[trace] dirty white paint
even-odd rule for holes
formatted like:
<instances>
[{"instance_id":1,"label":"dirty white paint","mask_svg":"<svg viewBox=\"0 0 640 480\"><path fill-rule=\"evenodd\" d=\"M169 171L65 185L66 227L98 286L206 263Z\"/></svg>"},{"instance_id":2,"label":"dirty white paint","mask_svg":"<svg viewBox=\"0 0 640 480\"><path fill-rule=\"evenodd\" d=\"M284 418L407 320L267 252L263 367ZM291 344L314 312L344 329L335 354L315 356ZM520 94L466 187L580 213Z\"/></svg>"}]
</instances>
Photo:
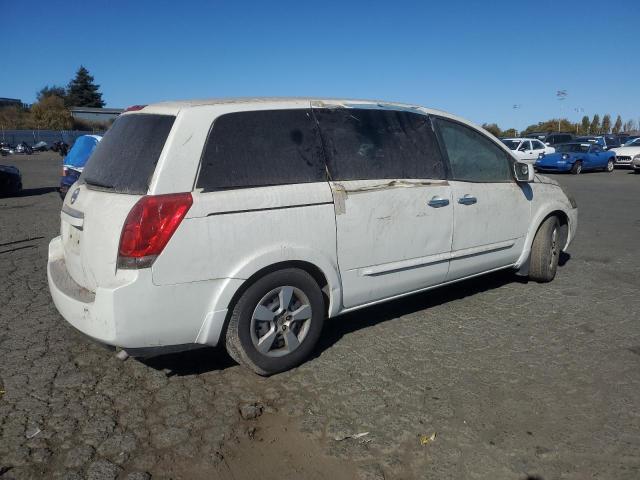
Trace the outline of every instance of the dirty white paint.
<instances>
[{"instance_id":1,"label":"dirty white paint","mask_svg":"<svg viewBox=\"0 0 640 480\"><path fill-rule=\"evenodd\" d=\"M336 207L336 218L338 253L338 262L342 278L343 304L347 308L394 295L409 290L429 286L445 281L449 262L437 262L437 255L450 253L453 228L453 219L451 205L435 209L427 204L433 197L440 197L451 201L451 191L447 182L440 181L418 180L411 182L399 180L364 180L340 182L337 189L344 192L344 206L342 214Z\"/></svg>"},{"instance_id":2,"label":"dirty white paint","mask_svg":"<svg viewBox=\"0 0 640 480\"><path fill-rule=\"evenodd\" d=\"M51 241L49 253L49 284L55 304L64 317L78 329L103 342L128 348L193 343L217 344L232 298L245 281L261 269L287 261L302 261L316 266L328 280L329 316L502 268L517 267L526 262L537 227L551 211L564 211L569 217L568 243L575 234L577 213L559 187L539 176L534 183L520 184L513 182L490 184L424 179L388 179L315 183L208 192L194 189L202 152L212 122L220 115L231 112L291 108L385 108L418 111L456 119L485 134L482 130L455 116L414 106L370 101L314 99L235 99L163 103L126 114L159 113L177 116L150 183L149 194L192 192L193 204L182 223L151 269L117 270L116 265L120 233L126 217L140 196L102 192L81 187L75 204L64 203L83 216L61 213L61 236ZM478 200L469 206L457 202L467 194ZM438 207L428 205L432 199L448 200L448 204Z\"/></svg>"}]
</instances>

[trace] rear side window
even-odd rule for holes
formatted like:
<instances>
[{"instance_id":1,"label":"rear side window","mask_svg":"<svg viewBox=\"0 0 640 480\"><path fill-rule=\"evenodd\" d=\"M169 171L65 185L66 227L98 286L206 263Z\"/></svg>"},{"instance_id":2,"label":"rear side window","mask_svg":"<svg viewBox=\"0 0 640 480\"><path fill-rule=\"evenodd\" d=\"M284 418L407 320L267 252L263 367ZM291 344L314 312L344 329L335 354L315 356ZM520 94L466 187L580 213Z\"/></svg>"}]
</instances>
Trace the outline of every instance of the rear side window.
<instances>
[{"instance_id":1,"label":"rear side window","mask_svg":"<svg viewBox=\"0 0 640 480\"><path fill-rule=\"evenodd\" d=\"M429 117L411 112L368 109L334 108L336 109L313 109L319 124L323 139L329 172L332 180L392 179L396 178L415 179L442 179L446 177L445 167Z\"/></svg>"},{"instance_id":2,"label":"rear side window","mask_svg":"<svg viewBox=\"0 0 640 480\"><path fill-rule=\"evenodd\" d=\"M84 182L90 186L102 188L119 193L134 194L146 194L159 157L175 120L175 116L148 114L132 114L119 117L105 135L87 162L82 175Z\"/></svg>"},{"instance_id":3,"label":"rear side window","mask_svg":"<svg viewBox=\"0 0 640 480\"><path fill-rule=\"evenodd\" d=\"M230 113L218 117L214 122L204 151L197 183L197 187L207 191L236 188L305 183L326 181L326 170L322 154L322 147L319 135L309 109L290 109L241 112Z\"/></svg>"},{"instance_id":4,"label":"rear side window","mask_svg":"<svg viewBox=\"0 0 640 480\"><path fill-rule=\"evenodd\" d=\"M437 123L448 157L454 180L477 182L506 182L512 180L511 169L511 164L505 152L487 137L472 129L459 123L438 118Z\"/></svg>"}]
</instances>

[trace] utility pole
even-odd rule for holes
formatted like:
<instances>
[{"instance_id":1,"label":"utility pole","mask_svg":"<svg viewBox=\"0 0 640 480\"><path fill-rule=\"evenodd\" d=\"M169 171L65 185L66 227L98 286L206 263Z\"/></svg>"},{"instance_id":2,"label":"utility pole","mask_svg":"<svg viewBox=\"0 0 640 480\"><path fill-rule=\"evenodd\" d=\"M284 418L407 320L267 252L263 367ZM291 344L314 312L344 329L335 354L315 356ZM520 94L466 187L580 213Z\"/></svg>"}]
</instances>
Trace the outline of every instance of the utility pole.
<instances>
[{"instance_id":1,"label":"utility pole","mask_svg":"<svg viewBox=\"0 0 640 480\"><path fill-rule=\"evenodd\" d=\"M565 90L558 90L556 94L556 98L560 101L560 115L558 121L558 132L560 132L561 126L562 108L563 106L562 101L564 101L568 95L567 91Z\"/></svg>"}]
</instances>

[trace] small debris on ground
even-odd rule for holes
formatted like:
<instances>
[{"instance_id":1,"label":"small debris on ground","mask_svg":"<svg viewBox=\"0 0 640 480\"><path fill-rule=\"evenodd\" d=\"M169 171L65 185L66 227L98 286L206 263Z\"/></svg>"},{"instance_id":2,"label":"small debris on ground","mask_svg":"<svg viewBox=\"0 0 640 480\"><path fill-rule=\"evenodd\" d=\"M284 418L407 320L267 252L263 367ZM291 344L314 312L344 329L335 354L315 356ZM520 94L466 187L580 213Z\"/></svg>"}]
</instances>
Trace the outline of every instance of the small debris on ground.
<instances>
[{"instance_id":1,"label":"small debris on ground","mask_svg":"<svg viewBox=\"0 0 640 480\"><path fill-rule=\"evenodd\" d=\"M122 361L124 361L128 359L129 358L129 354L124 350L120 350L116 355L116 358Z\"/></svg>"},{"instance_id":2,"label":"small debris on ground","mask_svg":"<svg viewBox=\"0 0 640 480\"><path fill-rule=\"evenodd\" d=\"M422 435L420 438L420 444L424 446L429 444L435 441L436 437L436 432L435 432L430 435Z\"/></svg>"},{"instance_id":3,"label":"small debris on ground","mask_svg":"<svg viewBox=\"0 0 640 480\"><path fill-rule=\"evenodd\" d=\"M337 441L342 441L348 439L357 439L365 436L369 434L369 432L361 432L363 433L354 434L343 436L338 436L333 438Z\"/></svg>"},{"instance_id":4,"label":"small debris on ground","mask_svg":"<svg viewBox=\"0 0 640 480\"><path fill-rule=\"evenodd\" d=\"M238 409L241 416L244 420L259 418L257 417L261 416L264 410L264 406L258 402L254 402L250 403L247 403L239 405Z\"/></svg>"},{"instance_id":5,"label":"small debris on ground","mask_svg":"<svg viewBox=\"0 0 640 480\"><path fill-rule=\"evenodd\" d=\"M31 439L38 435L40 432L41 434L41 429L37 428L27 431L25 435L27 439Z\"/></svg>"}]
</instances>

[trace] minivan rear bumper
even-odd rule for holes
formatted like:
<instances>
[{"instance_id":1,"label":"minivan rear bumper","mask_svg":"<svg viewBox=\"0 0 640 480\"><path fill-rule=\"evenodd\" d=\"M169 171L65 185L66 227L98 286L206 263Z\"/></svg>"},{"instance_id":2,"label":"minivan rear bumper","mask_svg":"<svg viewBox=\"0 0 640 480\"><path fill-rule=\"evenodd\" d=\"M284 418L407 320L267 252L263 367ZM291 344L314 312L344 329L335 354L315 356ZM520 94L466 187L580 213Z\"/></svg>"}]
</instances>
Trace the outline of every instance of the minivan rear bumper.
<instances>
[{"instance_id":1,"label":"minivan rear bumper","mask_svg":"<svg viewBox=\"0 0 640 480\"><path fill-rule=\"evenodd\" d=\"M123 348L138 349L185 345L196 343L216 345L224 322L224 312L215 311L217 294L223 287L226 280L215 280L158 286L153 284L151 269L129 270L116 277L113 286L96 288L95 293L83 288L72 279L65 266L64 253L61 237L56 237L50 243L47 269L49 289L55 305L65 320L78 330L101 343ZM206 328L207 336L200 332Z\"/></svg>"}]
</instances>

